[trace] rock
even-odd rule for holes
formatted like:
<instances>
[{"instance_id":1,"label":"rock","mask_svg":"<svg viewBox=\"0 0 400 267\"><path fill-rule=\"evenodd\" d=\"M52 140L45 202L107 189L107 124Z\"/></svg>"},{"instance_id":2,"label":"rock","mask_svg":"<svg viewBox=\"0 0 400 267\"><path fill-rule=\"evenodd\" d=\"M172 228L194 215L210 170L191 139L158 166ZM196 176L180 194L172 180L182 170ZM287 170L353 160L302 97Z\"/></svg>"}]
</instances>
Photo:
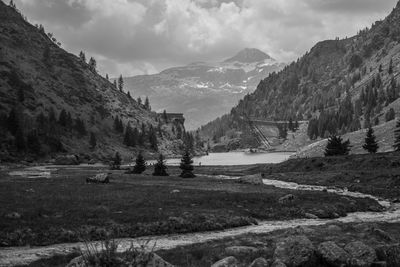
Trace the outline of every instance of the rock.
<instances>
[{"instance_id":1,"label":"rock","mask_svg":"<svg viewBox=\"0 0 400 267\"><path fill-rule=\"evenodd\" d=\"M99 173L101 174L97 174L93 177L90 177L86 179L86 182L89 183L101 183L106 184L104 183L109 183L109 174L105 173Z\"/></svg>"},{"instance_id":2,"label":"rock","mask_svg":"<svg viewBox=\"0 0 400 267\"><path fill-rule=\"evenodd\" d=\"M271 265L270 267L287 267L286 264L285 265L282 261L278 260L275 260Z\"/></svg>"},{"instance_id":3,"label":"rock","mask_svg":"<svg viewBox=\"0 0 400 267\"><path fill-rule=\"evenodd\" d=\"M238 266L238 262L236 258L232 256L225 258L217 262L210 266L213 267L236 267Z\"/></svg>"},{"instance_id":4,"label":"rock","mask_svg":"<svg viewBox=\"0 0 400 267\"><path fill-rule=\"evenodd\" d=\"M274 254L274 260L280 260L285 264L289 266L298 266L307 264L311 264L315 259L314 247L309 239L305 236L290 236L280 241L276 244L276 248Z\"/></svg>"},{"instance_id":5,"label":"rock","mask_svg":"<svg viewBox=\"0 0 400 267\"><path fill-rule=\"evenodd\" d=\"M342 228L339 226L334 224L330 224L332 225L327 226L327 230L330 232L338 232L342 231Z\"/></svg>"},{"instance_id":6,"label":"rock","mask_svg":"<svg viewBox=\"0 0 400 267\"><path fill-rule=\"evenodd\" d=\"M250 255L257 252L258 250L257 248L248 246L233 246L225 248L225 251L226 255L231 256L238 257L242 257L248 255Z\"/></svg>"},{"instance_id":7,"label":"rock","mask_svg":"<svg viewBox=\"0 0 400 267\"><path fill-rule=\"evenodd\" d=\"M291 194L289 194L284 196L280 198L279 198L278 202L281 204L288 204L292 203L295 199L295 196Z\"/></svg>"},{"instance_id":8,"label":"rock","mask_svg":"<svg viewBox=\"0 0 400 267\"><path fill-rule=\"evenodd\" d=\"M393 241L393 238L386 232L378 228L375 228L372 230L374 234L378 236L387 241Z\"/></svg>"},{"instance_id":9,"label":"rock","mask_svg":"<svg viewBox=\"0 0 400 267\"><path fill-rule=\"evenodd\" d=\"M359 241L355 241L350 243L345 246L345 250L346 250L350 257L350 265L356 267L370 266L376 259L376 253L374 249Z\"/></svg>"},{"instance_id":10,"label":"rock","mask_svg":"<svg viewBox=\"0 0 400 267\"><path fill-rule=\"evenodd\" d=\"M305 215L304 216L308 219L318 219L318 216L315 215L310 213L305 213Z\"/></svg>"},{"instance_id":11,"label":"rock","mask_svg":"<svg viewBox=\"0 0 400 267\"><path fill-rule=\"evenodd\" d=\"M173 194L180 193L180 190L174 189L176 190L173 190L169 193Z\"/></svg>"},{"instance_id":12,"label":"rock","mask_svg":"<svg viewBox=\"0 0 400 267\"><path fill-rule=\"evenodd\" d=\"M161 257L154 253L153 252L150 256L150 260L147 265L146 267L174 267L174 265L173 265L161 258Z\"/></svg>"},{"instance_id":13,"label":"rock","mask_svg":"<svg viewBox=\"0 0 400 267\"><path fill-rule=\"evenodd\" d=\"M252 175L244 176L238 179L238 183L248 184L257 185L262 185L263 183L263 179L262 174L255 174L257 175Z\"/></svg>"},{"instance_id":14,"label":"rock","mask_svg":"<svg viewBox=\"0 0 400 267\"><path fill-rule=\"evenodd\" d=\"M330 266L335 266L339 267L345 265L349 260L350 259L349 254L335 243L331 241L327 241L329 242L324 242L319 245L317 251L318 255L320 256L322 260Z\"/></svg>"},{"instance_id":15,"label":"rock","mask_svg":"<svg viewBox=\"0 0 400 267\"><path fill-rule=\"evenodd\" d=\"M75 258L70 261L66 266L67 267L86 267L86 265L82 256L79 256Z\"/></svg>"},{"instance_id":16,"label":"rock","mask_svg":"<svg viewBox=\"0 0 400 267\"><path fill-rule=\"evenodd\" d=\"M269 267L269 262L264 258L261 257L256 259L248 266L251 267Z\"/></svg>"},{"instance_id":17,"label":"rock","mask_svg":"<svg viewBox=\"0 0 400 267\"><path fill-rule=\"evenodd\" d=\"M7 214L6 213L5 218L10 219L20 219L22 217L20 213L16 212L12 212Z\"/></svg>"},{"instance_id":18,"label":"rock","mask_svg":"<svg viewBox=\"0 0 400 267\"><path fill-rule=\"evenodd\" d=\"M75 155L66 155L64 156L59 156L55 159L54 164L57 165L79 165L79 160L77 156Z\"/></svg>"},{"instance_id":19,"label":"rock","mask_svg":"<svg viewBox=\"0 0 400 267\"><path fill-rule=\"evenodd\" d=\"M386 245L376 248L376 252L377 256L380 261L385 261L387 262L387 266L400 266L400 244L395 244L393 245Z\"/></svg>"}]
</instances>

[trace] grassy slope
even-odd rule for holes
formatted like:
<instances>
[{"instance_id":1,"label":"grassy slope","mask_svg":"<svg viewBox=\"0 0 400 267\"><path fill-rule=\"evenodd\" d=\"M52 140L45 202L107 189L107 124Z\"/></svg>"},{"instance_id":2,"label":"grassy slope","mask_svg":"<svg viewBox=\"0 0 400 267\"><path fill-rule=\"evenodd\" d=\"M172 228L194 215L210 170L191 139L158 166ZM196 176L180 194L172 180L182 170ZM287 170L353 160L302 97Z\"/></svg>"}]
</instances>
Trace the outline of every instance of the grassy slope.
<instances>
[{"instance_id":1,"label":"grassy slope","mask_svg":"<svg viewBox=\"0 0 400 267\"><path fill-rule=\"evenodd\" d=\"M120 237L214 230L254 223L254 219L268 220L304 218L306 212L315 213L322 211L321 217L330 217L335 213L343 216L349 211L377 209L377 203L368 199L352 199L322 192L298 192L265 186L240 185L230 181L219 181L208 178L199 178L192 180L184 180L176 177L158 178L147 175L131 176L115 172L110 185L88 185L84 182L86 177L95 171L59 169L52 179L31 180L22 178L11 178L3 173L0 183L0 213L2 217L0 224L0 242L3 246L33 244L38 245L76 241L82 238L95 239L103 238L107 233ZM278 203L279 198L290 193L295 194L296 200L293 204L283 205ZM11 212L17 212L22 215L21 219L8 219L3 216ZM177 188L181 192L174 194L170 193ZM177 170L172 171L177 174Z\"/></svg>"}]
</instances>

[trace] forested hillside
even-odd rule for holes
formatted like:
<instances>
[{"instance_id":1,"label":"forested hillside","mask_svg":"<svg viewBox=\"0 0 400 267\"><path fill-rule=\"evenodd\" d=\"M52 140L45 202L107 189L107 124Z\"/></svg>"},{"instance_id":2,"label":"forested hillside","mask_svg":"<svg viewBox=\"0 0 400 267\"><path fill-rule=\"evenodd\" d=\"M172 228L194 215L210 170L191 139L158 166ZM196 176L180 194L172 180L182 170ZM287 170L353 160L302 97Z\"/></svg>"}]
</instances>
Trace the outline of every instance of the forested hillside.
<instances>
[{"instance_id":1,"label":"forested hillside","mask_svg":"<svg viewBox=\"0 0 400 267\"><path fill-rule=\"evenodd\" d=\"M273 73L261 82L254 93L246 96L230 113L202 127L201 132L203 137L219 141L222 136L239 136L242 141L242 146L246 147L246 140L249 134L247 121L243 118L250 117L262 118L272 120L310 120L308 133L311 140L331 134L341 134L358 130L369 125L378 125L394 119L396 113L399 109L396 101L399 97L400 89L399 85L400 59L400 2L389 16L382 21L375 22L372 27L361 30L356 36L349 38L324 41L319 43L303 56L283 69L278 73Z\"/></svg>"},{"instance_id":2,"label":"forested hillside","mask_svg":"<svg viewBox=\"0 0 400 267\"><path fill-rule=\"evenodd\" d=\"M151 111L149 107L138 103L122 90L119 90L107 79L99 75L96 70L96 60L92 57L88 62L83 51L79 57L66 52L51 33L46 33L42 25L32 26L13 4L7 6L0 0L0 161L6 161L20 159L32 160L54 156L60 153L73 153L87 160L92 158L106 159L119 152L126 158L131 157L139 150L144 150L152 154L159 152L172 154L181 152L187 136L183 124L176 121L166 121L162 117ZM181 133L178 139L177 132Z\"/></svg>"}]
</instances>

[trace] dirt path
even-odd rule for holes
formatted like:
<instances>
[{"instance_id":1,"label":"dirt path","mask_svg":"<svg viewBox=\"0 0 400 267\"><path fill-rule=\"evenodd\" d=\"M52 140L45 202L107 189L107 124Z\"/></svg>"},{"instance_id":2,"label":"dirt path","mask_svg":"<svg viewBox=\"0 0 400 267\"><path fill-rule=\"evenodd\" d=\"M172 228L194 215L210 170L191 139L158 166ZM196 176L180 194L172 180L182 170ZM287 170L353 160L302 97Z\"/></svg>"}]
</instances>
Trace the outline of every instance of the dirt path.
<instances>
[{"instance_id":1,"label":"dirt path","mask_svg":"<svg viewBox=\"0 0 400 267\"><path fill-rule=\"evenodd\" d=\"M119 243L119 250L124 251L132 244L144 244L144 242L150 240L148 246L151 247L155 244L155 249L170 249L179 246L194 244L214 240L250 233L268 233L276 230L287 229L302 226L316 226L334 222L352 223L353 222L400 222L400 205L391 205L388 201L379 199L372 196L359 193L349 192L347 190L335 189L328 189L328 191L343 195L349 195L359 197L370 197L379 201L382 205L387 207L387 211L378 213L374 212L359 212L348 214L348 216L343 218L327 220L319 219L301 219L281 221L265 221L255 225L231 229L223 231L218 231L195 233L160 236L145 237L132 239L128 238L124 239L118 239ZM0 266L8 266L28 264L43 258L49 258L55 255L65 255L75 251L80 248L85 250L85 244L81 243L71 243L67 244L57 244L44 247L18 247L4 248L0 249ZM264 180L265 184L273 185L277 187L288 188L300 190L321 190L325 187L301 185L274 180ZM100 245L92 241L91 245Z\"/></svg>"}]
</instances>

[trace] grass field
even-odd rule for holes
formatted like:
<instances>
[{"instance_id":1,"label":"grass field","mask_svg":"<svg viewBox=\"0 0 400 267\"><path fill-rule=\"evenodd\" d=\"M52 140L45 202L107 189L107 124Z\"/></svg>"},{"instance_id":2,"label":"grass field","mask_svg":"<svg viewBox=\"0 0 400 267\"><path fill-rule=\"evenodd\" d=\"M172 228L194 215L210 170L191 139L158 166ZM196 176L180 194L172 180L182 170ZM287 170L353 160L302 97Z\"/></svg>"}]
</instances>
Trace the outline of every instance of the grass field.
<instances>
[{"instance_id":1,"label":"grass field","mask_svg":"<svg viewBox=\"0 0 400 267\"><path fill-rule=\"evenodd\" d=\"M0 173L0 246L43 245L56 243L103 239L105 236L120 237L129 237L214 230L254 224L258 220L279 220L305 217L305 213L318 213L321 217L345 216L347 212L373 210L379 209L378 204L370 199L352 199L322 192L291 191L265 186L243 185L231 181L202 177L187 180L176 177L179 170L172 168L172 177L152 177L147 173L137 176L124 174L120 171L113 171L110 185L85 184L85 179L100 170L84 168L61 168L53 173L51 179L32 179L11 177L4 171ZM288 194L293 194L296 200L291 204L280 204L277 199ZM17 212L21 218L8 218L8 214ZM179 190L175 194L172 190Z\"/></svg>"}]
</instances>

